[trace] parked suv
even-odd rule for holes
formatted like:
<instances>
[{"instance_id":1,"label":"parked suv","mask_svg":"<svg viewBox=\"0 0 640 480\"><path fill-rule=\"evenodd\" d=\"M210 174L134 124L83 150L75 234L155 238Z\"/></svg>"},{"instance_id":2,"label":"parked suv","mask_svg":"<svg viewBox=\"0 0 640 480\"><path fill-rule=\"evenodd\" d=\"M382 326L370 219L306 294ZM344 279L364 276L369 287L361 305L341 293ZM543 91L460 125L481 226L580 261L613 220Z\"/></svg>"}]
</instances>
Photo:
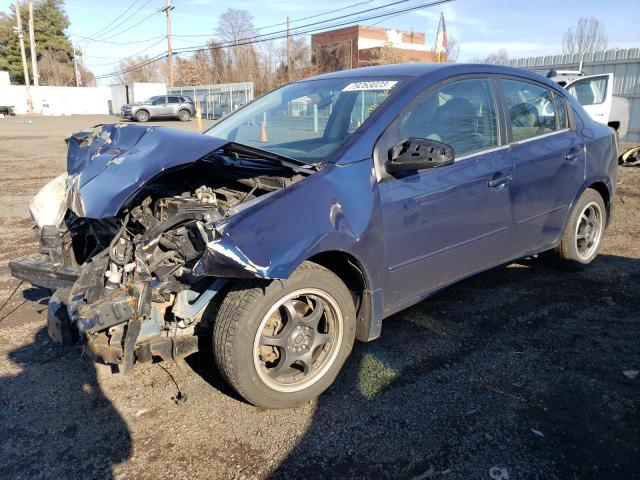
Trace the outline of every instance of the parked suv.
<instances>
[{"instance_id":1,"label":"parked suv","mask_svg":"<svg viewBox=\"0 0 640 480\"><path fill-rule=\"evenodd\" d=\"M195 105L192 99L188 97L173 95L165 95L151 97L143 102L123 105L121 109L121 116L134 119L140 122L145 122L153 118L163 118L172 117L177 118L182 121L188 121L191 117L195 115Z\"/></svg>"}]
</instances>

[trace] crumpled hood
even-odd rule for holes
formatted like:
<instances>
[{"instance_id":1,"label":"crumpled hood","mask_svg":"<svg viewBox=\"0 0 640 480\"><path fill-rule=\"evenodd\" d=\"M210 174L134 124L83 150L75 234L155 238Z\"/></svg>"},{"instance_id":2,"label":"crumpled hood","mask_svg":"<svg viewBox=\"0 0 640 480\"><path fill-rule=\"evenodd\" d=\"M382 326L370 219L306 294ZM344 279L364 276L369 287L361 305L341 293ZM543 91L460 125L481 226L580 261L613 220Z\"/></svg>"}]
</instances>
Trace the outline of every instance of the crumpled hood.
<instances>
[{"instance_id":1,"label":"crumpled hood","mask_svg":"<svg viewBox=\"0 0 640 480\"><path fill-rule=\"evenodd\" d=\"M229 141L197 133L185 132L174 128L147 126L132 124L108 124L98 126L90 131L83 131L72 135L68 140L67 170L74 187L74 194L81 194L84 217L97 219L115 216L126 201L138 190L151 179L167 169L192 163L225 145Z\"/></svg>"}]
</instances>

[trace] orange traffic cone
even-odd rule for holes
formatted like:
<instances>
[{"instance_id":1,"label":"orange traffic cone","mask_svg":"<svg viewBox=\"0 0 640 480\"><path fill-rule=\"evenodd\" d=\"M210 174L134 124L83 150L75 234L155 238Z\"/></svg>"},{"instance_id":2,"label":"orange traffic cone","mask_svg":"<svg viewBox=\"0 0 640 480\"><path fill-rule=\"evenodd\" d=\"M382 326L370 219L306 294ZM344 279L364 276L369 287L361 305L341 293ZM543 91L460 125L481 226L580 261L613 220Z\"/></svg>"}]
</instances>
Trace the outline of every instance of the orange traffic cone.
<instances>
[{"instance_id":1,"label":"orange traffic cone","mask_svg":"<svg viewBox=\"0 0 640 480\"><path fill-rule=\"evenodd\" d=\"M264 143L268 142L268 140L266 128L266 122L262 122L260 140L263 144Z\"/></svg>"}]
</instances>

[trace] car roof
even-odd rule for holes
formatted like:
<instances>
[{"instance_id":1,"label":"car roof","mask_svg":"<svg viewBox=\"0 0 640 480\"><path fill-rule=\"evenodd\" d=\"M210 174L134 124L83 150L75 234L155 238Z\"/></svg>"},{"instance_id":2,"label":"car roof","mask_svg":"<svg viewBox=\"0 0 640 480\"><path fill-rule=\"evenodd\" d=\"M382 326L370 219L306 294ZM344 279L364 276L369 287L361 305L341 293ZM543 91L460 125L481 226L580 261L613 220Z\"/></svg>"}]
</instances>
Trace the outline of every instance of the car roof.
<instances>
[{"instance_id":1,"label":"car roof","mask_svg":"<svg viewBox=\"0 0 640 480\"><path fill-rule=\"evenodd\" d=\"M422 77L436 76L440 78L464 74L485 73L511 75L530 79L558 88L558 85L537 73L524 69L500 65L463 63L411 63L409 64L396 64L364 67L328 73L306 79L305 80L339 78L370 77L395 77L399 76Z\"/></svg>"}]
</instances>

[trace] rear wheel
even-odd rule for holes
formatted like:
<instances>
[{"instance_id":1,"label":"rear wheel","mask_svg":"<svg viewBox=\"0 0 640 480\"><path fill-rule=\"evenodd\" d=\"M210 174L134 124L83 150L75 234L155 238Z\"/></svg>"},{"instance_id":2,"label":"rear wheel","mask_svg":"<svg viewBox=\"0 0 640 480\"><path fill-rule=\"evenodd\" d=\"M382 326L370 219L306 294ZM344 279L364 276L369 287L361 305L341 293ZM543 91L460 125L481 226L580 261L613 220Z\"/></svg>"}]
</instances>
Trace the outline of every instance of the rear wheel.
<instances>
[{"instance_id":1,"label":"rear wheel","mask_svg":"<svg viewBox=\"0 0 640 480\"><path fill-rule=\"evenodd\" d=\"M288 408L307 401L319 395L332 384L350 352L355 338L355 309L349 290L335 274L316 264L306 262L287 279L268 283L256 280L240 281L234 286L222 302L214 327L214 354L218 368L228 383L251 404L268 408Z\"/></svg>"},{"instance_id":2,"label":"rear wheel","mask_svg":"<svg viewBox=\"0 0 640 480\"><path fill-rule=\"evenodd\" d=\"M178 112L178 116L177 114L179 120L185 122L190 120L191 116L190 112L187 110L183 109Z\"/></svg>"},{"instance_id":3,"label":"rear wheel","mask_svg":"<svg viewBox=\"0 0 640 480\"><path fill-rule=\"evenodd\" d=\"M143 123L148 121L150 117L149 113L148 112L144 110L139 110L135 115L136 120Z\"/></svg>"},{"instance_id":4,"label":"rear wheel","mask_svg":"<svg viewBox=\"0 0 640 480\"><path fill-rule=\"evenodd\" d=\"M561 267L572 270L579 270L584 268L588 265L597 257L607 220L604 200L598 192L592 189L587 189L578 200L566 225L560 243L556 248L544 253L542 257Z\"/></svg>"}]
</instances>

